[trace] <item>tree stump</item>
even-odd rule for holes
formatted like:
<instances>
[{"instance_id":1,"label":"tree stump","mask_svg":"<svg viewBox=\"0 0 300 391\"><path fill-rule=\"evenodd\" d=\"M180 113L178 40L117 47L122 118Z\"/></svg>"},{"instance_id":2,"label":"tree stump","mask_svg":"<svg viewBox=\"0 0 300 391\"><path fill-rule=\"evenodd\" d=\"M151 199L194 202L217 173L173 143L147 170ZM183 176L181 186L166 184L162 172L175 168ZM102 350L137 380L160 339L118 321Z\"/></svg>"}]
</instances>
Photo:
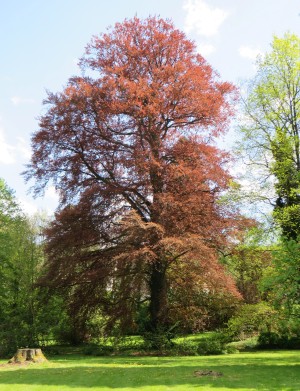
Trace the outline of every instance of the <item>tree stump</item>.
<instances>
[{"instance_id":1,"label":"tree stump","mask_svg":"<svg viewBox=\"0 0 300 391\"><path fill-rule=\"evenodd\" d=\"M35 363L39 363L47 361L47 360L43 353L41 349L29 348L25 348L21 349L18 349L14 356L9 361L9 363L20 363L18 364L31 362Z\"/></svg>"}]
</instances>

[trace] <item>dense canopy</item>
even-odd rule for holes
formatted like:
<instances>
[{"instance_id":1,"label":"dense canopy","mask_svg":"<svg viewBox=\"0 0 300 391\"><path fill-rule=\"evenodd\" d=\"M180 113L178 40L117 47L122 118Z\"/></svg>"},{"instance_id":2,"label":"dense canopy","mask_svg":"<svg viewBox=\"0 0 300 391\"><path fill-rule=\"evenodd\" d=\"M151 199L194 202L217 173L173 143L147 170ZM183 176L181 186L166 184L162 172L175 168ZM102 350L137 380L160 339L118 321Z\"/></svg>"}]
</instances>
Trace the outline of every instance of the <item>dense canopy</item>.
<instances>
[{"instance_id":1,"label":"dense canopy","mask_svg":"<svg viewBox=\"0 0 300 391\"><path fill-rule=\"evenodd\" d=\"M213 145L215 137L226 131L236 93L233 85L221 81L190 40L169 21L154 17L143 20L136 18L117 24L106 33L92 39L81 62L83 76L71 78L62 92L56 94L50 93L46 102L48 112L40 118L40 127L32 139L33 157L26 176L36 179L35 189L38 194L52 180L61 196L60 208L52 225L47 231L48 272L43 281L48 284L70 287L71 303L79 315L98 308L112 320L119 319L126 324L134 322L141 306L147 304L147 329L156 330L179 320L190 324L209 313L208 305L219 305L218 298L221 293L228 300L239 297L233 282L218 262L216 250L225 244L238 225L236 213L218 200L226 189L231 178L225 168L230 157Z\"/></svg>"}]
</instances>

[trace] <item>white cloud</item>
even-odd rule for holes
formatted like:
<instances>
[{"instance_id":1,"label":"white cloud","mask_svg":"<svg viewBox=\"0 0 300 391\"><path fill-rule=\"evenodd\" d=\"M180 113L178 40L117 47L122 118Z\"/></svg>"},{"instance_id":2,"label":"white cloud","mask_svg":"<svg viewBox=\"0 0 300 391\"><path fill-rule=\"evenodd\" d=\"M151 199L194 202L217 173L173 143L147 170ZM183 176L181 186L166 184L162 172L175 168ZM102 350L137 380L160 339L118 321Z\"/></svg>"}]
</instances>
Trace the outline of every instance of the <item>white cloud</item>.
<instances>
[{"instance_id":1,"label":"white cloud","mask_svg":"<svg viewBox=\"0 0 300 391\"><path fill-rule=\"evenodd\" d=\"M30 148L26 142L22 137L17 137L17 142L14 146L7 143L5 137L4 131L0 127L0 163L8 165L13 164L17 162L17 158L21 157L27 159L25 160L29 160L31 156L31 152Z\"/></svg>"},{"instance_id":2,"label":"white cloud","mask_svg":"<svg viewBox=\"0 0 300 391\"><path fill-rule=\"evenodd\" d=\"M30 196L26 197L19 197L18 202L23 212L27 214L28 216L32 216L38 213L46 213L47 216L53 216L58 204L59 198L57 193L55 190L54 186L50 186L50 187L46 189L44 196L33 200Z\"/></svg>"},{"instance_id":3,"label":"white cloud","mask_svg":"<svg viewBox=\"0 0 300 391\"><path fill-rule=\"evenodd\" d=\"M16 146L16 151L20 152L22 156L28 160L31 158L32 152L30 147L25 140L21 137L17 137L18 142Z\"/></svg>"},{"instance_id":4,"label":"white cloud","mask_svg":"<svg viewBox=\"0 0 300 391\"><path fill-rule=\"evenodd\" d=\"M24 199L20 199L20 197L18 200L19 204L21 207L22 211L24 211L27 215L31 216L38 212L38 208L34 202L30 202Z\"/></svg>"},{"instance_id":5,"label":"white cloud","mask_svg":"<svg viewBox=\"0 0 300 391\"><path fill-rule=\"evenodd\" d=\"M228 12L222 9L216 7L212 7L206 4L204 0L185 0L183 8L187 13L185 20L185 29L187 33L195 30L197 34L209 37L217 34L220 27L229 14Z\"/></svg>"},{"instance_id":6,"label":"white cloud","mask_svg":"<svg viewBox=\"0 0 300 391\"><path fill-rule=\"evenodd\" d=\"M216 50L214 46L210 44L199 44L197 45L198 49L198 51L203 57L207 56L211 54Z\"/></svg>"},{"instance_id":7,"label":"white cloud","mask_svg":"<svg viewBox=\"0 0 300 391\"><path fill-rule=\"evenodd\" d=\"M4 133L2 129L0 129L0 163L7 164L5 165L14 164L15 162L14 150L15 148L6 143Z\"/></svg>"},{"instance_id":8,"label":"white cloud","mask_svg":"<svg viewBox=\"0 0 300 391\"><path fill-rule=\"evenodd\" d=\"M251 47L249 46L244 45L239 48L239 53L241 57L249 59L254 60L260 55L262 54L262 51L260 49Z\"/></svg>"},{"instance_id":9,"label":"white cloud","mask_svg":"<svg viewBox=\"0 0 300 391\"><path fill-rule=\"evenodd\" d=\"M14 96L10 99L13 104L17 106L17 105L29 103L34 103L34 99L28 98L23 98L19 96Z\"/></svg>"},{"instance_id":10,"label":"white cloud","mask_svg":"<svg viewBox=\"0 0 300 391\"><path fill-rule=\"evenodd\" d=\"M58 202L59 196L54 186L50 186L46 189L45 194L45 198L49 198Z\"/></svg>"}]
</instances>

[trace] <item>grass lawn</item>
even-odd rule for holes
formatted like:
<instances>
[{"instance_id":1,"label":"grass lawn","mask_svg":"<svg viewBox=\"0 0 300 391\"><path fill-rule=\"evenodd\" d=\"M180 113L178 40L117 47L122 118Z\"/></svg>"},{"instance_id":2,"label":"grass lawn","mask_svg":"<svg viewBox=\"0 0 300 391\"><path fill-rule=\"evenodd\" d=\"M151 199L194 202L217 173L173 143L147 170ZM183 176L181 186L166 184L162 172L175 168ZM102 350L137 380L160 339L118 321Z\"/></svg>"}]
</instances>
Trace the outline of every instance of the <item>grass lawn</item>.
<instances>
[{"instance_id":1,"label":"grass lawn","mask_svg":"<svg viewBox=\"0 0 300 391\"><path fill-rule=\"evenodd\" d=\"M183 357L115 357L59 356L51 358L48 363L23 366L0 366L0 391L41 391L67 391L100 390L107 391L112 389L126 391L132 390L157 391L222 390L233 390L300 391L300 351L276 351L274 352L251 352L219 356ZM211 370L224 373L222 377L203 376L199 378L193 374L198 370Z\"/></svg>"}]
</instances>

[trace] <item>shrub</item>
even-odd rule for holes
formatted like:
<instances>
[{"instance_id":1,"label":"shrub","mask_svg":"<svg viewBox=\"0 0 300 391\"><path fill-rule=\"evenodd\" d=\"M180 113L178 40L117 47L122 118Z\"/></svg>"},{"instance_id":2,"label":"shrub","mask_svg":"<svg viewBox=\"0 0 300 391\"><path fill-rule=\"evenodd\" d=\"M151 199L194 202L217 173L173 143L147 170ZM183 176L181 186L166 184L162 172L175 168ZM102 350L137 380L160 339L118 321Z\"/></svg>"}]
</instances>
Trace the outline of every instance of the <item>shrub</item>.
<instances>
[{"instance_id":1,"label":"shrub","mask_svg":"<svg viewBox=\"0 0 300 391\"><path fill-rule=\"evenodd\" d=\"M217 355L222 354L226 352L226 338L221 333L210 338L204 339L198 343L198 346L197 351L199 355Z\"/></svg>"},{"instance_id":2,"label":"shrub","mask_svg":"<svg viewBox=\"0 0 300 391\"><path fill-rule=\"evenodd\" d=\"M259 347L264 348L272 348L295 349L300 349L300 321L297 319L288 319L280 318L273 326L273 330L265 330L261 332L258 339L258 343Z\"/></svg>"},{"instance_id":3,"label":"shrub","mask_svg":"<svg viewBox=\"0 0 300 391\"><path fill-rule=\"evenodd\" d=\"M234 316L228 321L227 325L226 334L230 340L243 340L248 338L254 336L258 335L261 331L266 330L270 330L275 319L277 314L278 313L267 304L262 302L257 304L246 304L240 307Z\"/></svg>"},{"instance_id":4,"label":"shrub","mask_svg":"<svg viewBox=\"0 0 300 391\"><path fill-rule=\"evenodd\" d=\"M171 340L172 336L171 336L166 332L155 333L147 332L149 333L144 333L143 337L144 339L144 349L147 350L155 350L164 351L170 349L174 346L174 344Z\"/></svg>"},{"instance_id":5,"label":"shrub","mask_svg":"<svg viewBox=\"0 0 300 391\"><path fill-rule=\"evenodd\" d=\"M173 346L172 350L173 354L185 356L193 356L198 355L198 344L194 342L190 341L181 341L183 342L178 342Z\"/></svg>"},{"instance_id":6,"label":"shrub","mask_svg":"<svg viewBox=\"0 0 300 391\"><path fill-rule=\"evenodd\" d=\"M262 332L259 336L258 340L258 344L260 348L272 348L293 349L300 349L300 336L293 336L286 334L282 334L275 332Z\"/></svg>"},{"instance_id":7,"label":"shrub","mask_svg":"<svg viewBox=\"0 0 300 391\"><path fill-rule=\"evenodd\" d=\"M87 345L83 350L83 354L87 355L96 356L106 356L111 354L115 351L114 350L113 346L105 345Z\"/></svg>"},{"instance_id":8,"label":"shrub","mask_svg":"<svg viewBox=\"0 0 300 391\"><path fill-rule=\"evenodd\" d=\"M226 346L226 349L227 353L233 353L241 351L251 351L256 349L257 347L258 341L257 343L258 337L254 336L256 337L251 337L244 340L239 341L231 342Z\"/></svg>"}]
</instances>

